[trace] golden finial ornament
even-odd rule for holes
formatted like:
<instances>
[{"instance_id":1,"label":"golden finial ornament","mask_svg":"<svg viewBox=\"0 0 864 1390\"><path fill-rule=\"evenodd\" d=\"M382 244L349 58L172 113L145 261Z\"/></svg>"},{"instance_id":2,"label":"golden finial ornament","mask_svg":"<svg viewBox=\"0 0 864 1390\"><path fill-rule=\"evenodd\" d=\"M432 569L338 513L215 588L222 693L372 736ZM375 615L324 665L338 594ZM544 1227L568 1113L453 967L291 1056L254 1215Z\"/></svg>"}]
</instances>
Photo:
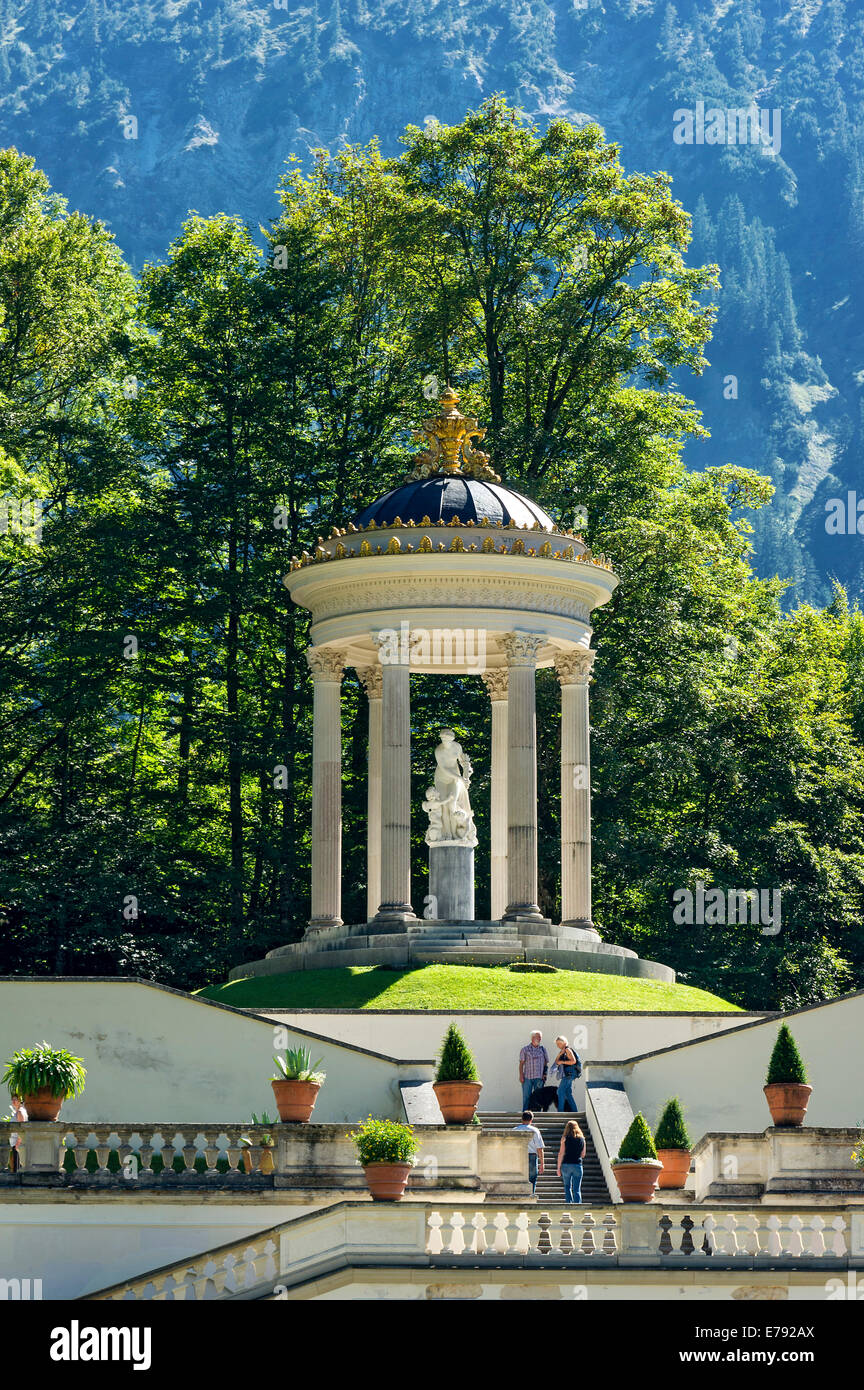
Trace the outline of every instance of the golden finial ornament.
<instances>
[{"instance_id":1,"label":"golden finial ornament","mask_svg":"<svg viewBox=\"0 0 864 1390\"><path fill-rule=\"evenodd\" d=\"M500 477L489 465L489 455L474 447L474 441L484 439L487 430L479 427L476 418L463 415L458 409L459 395L449 384L442 393L439 400L440 410L437 416L422 422L419 430L414 431L413 436L416 441L426 443L427 447L414 457L414 468L407 481L423 479L438 475L467 476L492 482L500 482Z\"/></svg>"}]
</instances>

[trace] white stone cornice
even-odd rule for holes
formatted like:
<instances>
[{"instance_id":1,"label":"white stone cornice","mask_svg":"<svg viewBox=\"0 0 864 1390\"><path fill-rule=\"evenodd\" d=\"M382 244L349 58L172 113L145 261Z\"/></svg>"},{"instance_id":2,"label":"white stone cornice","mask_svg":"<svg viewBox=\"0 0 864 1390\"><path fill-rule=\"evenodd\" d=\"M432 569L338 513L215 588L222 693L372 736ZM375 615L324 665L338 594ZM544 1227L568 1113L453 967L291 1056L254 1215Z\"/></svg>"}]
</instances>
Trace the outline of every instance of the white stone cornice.
<instances>
[{"instance_id":1,"label":"white stone cornice","mask_svg":"<svg viewBox=\"0 0 864 1390\"><path fill-rule=\"evenodd\" d=\"M506 701L508 697L508 667L489 669L481 674L491 701Z\"/></svg>"},{"instance_id":2,"label":"white stone cornice","mask_svg":"<svg viewBox=\"0 0 864 1390\"><path fill-rule=\"evenodd\" d=\"M562 686L573 684L586 685L591 679L591 673L596 654L594 650L573 650L556 656L554 665L559 682Z\"/></svg>"},{"instance_id":3,"label":"white stone cornice","mask_svg":"<svg viewBox=\"0 0 864 1390\"><path fill-rule=\"evenodd\" d=\"M547 640L544 635L533 633L512 632L499 636L499 642L507 657L508 666L514 667L523 666L535 666L540 651Z\"/></svg>"},{"instance_id":4,"label":"white stone cornice","mask_svg":"<svg viewBox=\"0 0 864 1390\"><path fill-rule=\"evenodd\" d=\"M314 680L333 681L341 682L345 664L343 654L336 649L324 646L310 648L305 655Z\"/></svg>"}]
</instances>

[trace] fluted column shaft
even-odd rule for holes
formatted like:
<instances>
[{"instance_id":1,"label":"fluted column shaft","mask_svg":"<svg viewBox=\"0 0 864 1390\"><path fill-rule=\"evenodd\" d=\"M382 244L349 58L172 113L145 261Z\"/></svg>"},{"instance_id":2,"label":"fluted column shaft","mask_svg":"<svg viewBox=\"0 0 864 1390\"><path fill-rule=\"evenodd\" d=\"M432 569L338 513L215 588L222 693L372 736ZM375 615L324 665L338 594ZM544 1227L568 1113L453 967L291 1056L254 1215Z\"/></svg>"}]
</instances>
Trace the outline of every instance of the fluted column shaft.
<instances>
[{"instance_id":1,"label":"fluted column shaft","mask_svg":"<svg viewBox=\"0 0 864 1390\"><path fill-rule=\"evenodd\" d=\"M595 652L586 650L564 653L556 659L556 671L561 687L561 896L562 924L590 928L592 911L591 888L591 818L589 684Z\"/></svg>"},{"instance_id":2,"label":"fluted column shaft","mask_svg":"<svg viewBox=\"0 0 864 1390\"><path fill-rule=\"evenodd\" d=\"M535 674L537 656L546 638L536 634L511 633L501 638L508 664L508 851L507 872L509 901L504 915L506 919L542 918L538 904L536 718Z\"/></svg>"},{"instance_id":3,"label":"fluted column shaft","mask_svg":"<svg viewBox=\"0 0 864 1390\"><path fill-rule=\"evenodd\" d=\"M359 672L368 696L368 770L367 793L367 922L375 917L381 902L382 773L382 669L380 665L366 668Z\"/></svg>"},{"instance_id":4,"label":"fluted column shaft","mask_svg":"<svg viewBox=\"0 0 864 1390\"><path fill-rule=\"evenodd\" d=\"M411 813L410 744L410 669L407 659L385 660L386 650L381 645L382 699L381 858L381 900L376 916L379 923L414 918L410 900L410 835Z\"/></svg>"},{"instance_id":5,"label":"fluted column shaft","mask_svg":"<svg viewBox=\"0 0 864 1390\"><path fill-rule=\"evenodd\" d=\"M503 918L508 904L507 869L508 839L508 671L505 667L484 672L483 679L491 700L491 779L490 792L491 812L490 897L491 903L490 914L493 921Z\"/></svg>"},{"instance_id":6,"label":"fluted column shaft","mask_svg":"<svg viewBox=\"0 0 864 1390\"><path fill-rule=\"evenodd\" d=\"M341 684L344 658L337 651L323 647L311 649L306 656L313 678L312 823L311 863L312 870L310 927L317 928L341 925Z\"/></svg>"}]
</instances>

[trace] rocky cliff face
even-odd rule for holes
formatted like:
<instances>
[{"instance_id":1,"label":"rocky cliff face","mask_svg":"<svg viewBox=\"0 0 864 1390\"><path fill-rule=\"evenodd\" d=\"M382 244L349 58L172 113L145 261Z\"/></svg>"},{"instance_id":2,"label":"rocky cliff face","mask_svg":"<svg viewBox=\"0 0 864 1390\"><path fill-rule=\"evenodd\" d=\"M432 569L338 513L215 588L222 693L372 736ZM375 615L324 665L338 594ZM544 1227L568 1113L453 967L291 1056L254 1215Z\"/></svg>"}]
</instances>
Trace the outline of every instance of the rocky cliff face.
<instances>
[{"instance_id":1,"label":"rocky cliff face","mask_svg":"<svg viewBox=\"0 0 864 1390\"><path fill-rule=\"evenodd\" d=\"M770 474L778 488L774 503L759 516L754 539L759 569L793 578L792 597L826 601L835 576L858 595L864 575L864 536L826 530L826 503L864 486L860 468L864 371L861 313L864 205L864 20L853 0L696 0L679 6L647 0L428 0L322 0L309 5L200 0L85 0L0 0L0 140L30 152L73 205L106 219L133 265L161 256L187 212L235 211L254 224L276 214L274 189L289 155L306 156L312 147L378 138L394 154L404 125L431 117L450 123L493 91L504 91L542 122L553 115L599 122L620 146L626 167L670 170L681 202L694 213L693 258L718 260L724 274L721 314L705 377L679 384L700 403L713 438L691 450L692 467L733 460Z\"/></svg>"}]
</instances>

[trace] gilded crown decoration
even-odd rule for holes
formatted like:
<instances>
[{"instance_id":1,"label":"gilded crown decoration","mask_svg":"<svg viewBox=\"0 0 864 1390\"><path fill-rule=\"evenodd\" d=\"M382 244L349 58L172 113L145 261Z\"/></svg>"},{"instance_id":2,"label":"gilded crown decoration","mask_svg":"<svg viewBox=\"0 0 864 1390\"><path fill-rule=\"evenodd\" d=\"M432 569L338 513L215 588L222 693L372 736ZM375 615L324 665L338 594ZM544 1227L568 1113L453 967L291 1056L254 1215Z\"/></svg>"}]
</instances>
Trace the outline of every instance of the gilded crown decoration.
<instances>
[{"instance_id":1,"label":"gilded crown decoration","mask_svg":"<svg viewBox=\"0 0 864 1390\"><path fill-rule=\"evenodd\" d=\"M414 468L409 477L408 482L441 474L467 476L491 482L500 482L500 476L490 467L489 454L474 448L474 441L484 439L487 430L478 426L477 418L464 416L458 409L459 394L448 385L440 397L440 412L436 417L423 421L419 430L414 431L413 436L417 442L426 442L428 447L414 456Z\"/></svg>"}]
</instances>

